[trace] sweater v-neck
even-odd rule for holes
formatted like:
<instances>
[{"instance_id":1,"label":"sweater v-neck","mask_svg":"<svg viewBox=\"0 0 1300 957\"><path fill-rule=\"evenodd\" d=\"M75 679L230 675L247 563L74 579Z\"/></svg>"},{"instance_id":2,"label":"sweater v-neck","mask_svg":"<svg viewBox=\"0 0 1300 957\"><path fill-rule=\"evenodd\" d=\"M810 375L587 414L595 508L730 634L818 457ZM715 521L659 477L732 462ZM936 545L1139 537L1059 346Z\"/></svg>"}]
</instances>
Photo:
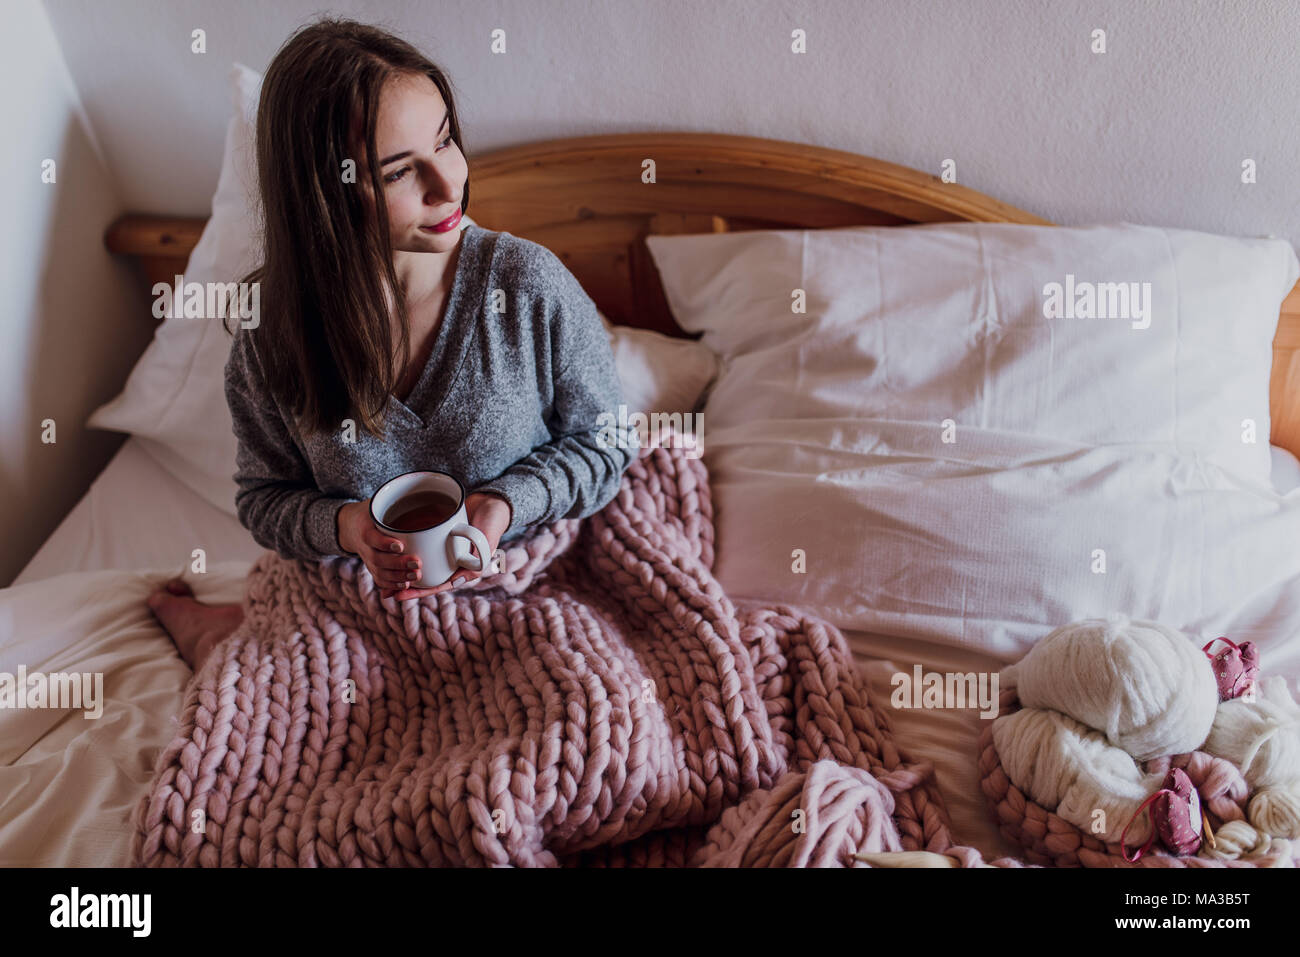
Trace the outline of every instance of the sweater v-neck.
<instances>
[{"instance_id":1,"label":"sweater v-neck","mask_svg":"<svg viewBox=\"0 0 1300 957\"><path fill-rule=\"evenodd\" d=\"M434 419L451 392L478 324L478 307L482 301L481 286L485 277L480 262L482 230L472 222L462 229L459 256L432 349L418 380L404 401L390 394L389 401L392 426L399 429L425 429Z\"/></svg>"}]
</instances>

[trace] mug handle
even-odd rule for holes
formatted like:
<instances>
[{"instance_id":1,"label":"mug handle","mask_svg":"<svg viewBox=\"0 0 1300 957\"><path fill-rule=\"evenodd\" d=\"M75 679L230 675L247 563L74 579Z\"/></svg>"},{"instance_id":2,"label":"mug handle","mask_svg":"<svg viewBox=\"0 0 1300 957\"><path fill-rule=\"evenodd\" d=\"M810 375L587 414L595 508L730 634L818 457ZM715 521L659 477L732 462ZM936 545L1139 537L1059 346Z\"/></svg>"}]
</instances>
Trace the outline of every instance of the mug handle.
<instances>
[{"instance_id":1,"label":"mug handle","mask_svg":"<svg viewBox=\"0 0 1300 957\"><path fill-rule=\"evenodd\" d=\"M481 531L467 522L452 528L448 533L447 543L449 564L461 568L466 568L473 571L484 571L490 558L487 539ZM478 565L474 567L463 563L469 559L458 559L454 552L453 539L457 536L468 539L473 547L478 551Z\"/></svg>"}]
</instances>

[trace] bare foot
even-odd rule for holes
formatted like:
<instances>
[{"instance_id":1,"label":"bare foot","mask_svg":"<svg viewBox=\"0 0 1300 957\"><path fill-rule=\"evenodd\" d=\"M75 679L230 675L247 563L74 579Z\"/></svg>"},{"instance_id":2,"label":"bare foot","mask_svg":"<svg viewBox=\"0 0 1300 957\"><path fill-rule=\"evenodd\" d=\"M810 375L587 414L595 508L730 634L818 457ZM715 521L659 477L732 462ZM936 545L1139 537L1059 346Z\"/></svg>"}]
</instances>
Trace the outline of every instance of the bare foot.
<instances>
[{"instance_id":1,"label":"bare foot","mask_svg":"<svg viewBox=\"0 0 1300 957\"><path fill-rule=\"evenodd\" d=\"M242 606L237 603L211 605L200 602L194 597L192 589L181 579L175 577L150 594L147 600L148 605L174 642L182 658L197 672L215 645L231 634L243 619Z\"/></svg>"}]
</instances>

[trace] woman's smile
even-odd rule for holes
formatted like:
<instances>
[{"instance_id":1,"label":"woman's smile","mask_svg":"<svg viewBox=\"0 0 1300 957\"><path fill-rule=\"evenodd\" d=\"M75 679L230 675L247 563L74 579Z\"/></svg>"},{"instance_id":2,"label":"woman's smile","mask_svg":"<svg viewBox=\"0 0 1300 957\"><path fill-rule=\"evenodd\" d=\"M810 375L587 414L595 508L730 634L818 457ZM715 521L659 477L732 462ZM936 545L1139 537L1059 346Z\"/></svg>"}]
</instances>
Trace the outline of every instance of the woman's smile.
<instances>
[{"instance_id":1,"label":"woman's smile","mask_svg":"<svg viewBox=\"0 0 1300 957\"><path fill-rule=\"evenodd\" d=\"M420 226L419 229L425 232L444 233L454 228L461 221L462 212L458 209L454 214L447 219L433 226Z\"/></svg>"}]
</instances>

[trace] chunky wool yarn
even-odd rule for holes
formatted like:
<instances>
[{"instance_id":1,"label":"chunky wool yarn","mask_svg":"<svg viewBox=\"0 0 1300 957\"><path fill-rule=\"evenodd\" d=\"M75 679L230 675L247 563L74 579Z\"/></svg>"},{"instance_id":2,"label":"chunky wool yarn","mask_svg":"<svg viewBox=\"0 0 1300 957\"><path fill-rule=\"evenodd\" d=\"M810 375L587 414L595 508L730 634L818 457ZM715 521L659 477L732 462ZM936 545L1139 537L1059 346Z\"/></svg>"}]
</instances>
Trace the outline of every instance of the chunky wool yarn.
<instances>
[{"instance_id":1,"label":"chunky wool yarn","mask_svg":"<svg viewBox=\"0 0 1300 957\"><path fill-rule=\"evenodd\" d=\"M1053 709L1103 733L1108 741L1138 761L1195 750L1205 741L1215 717L1220 695L1212 664L1199 647L1182 633L1157 622L1133 619L1117 614L1105 619L1087 619L1064 625L1040 640L1022 660L1005 671L1014 684L1023 707Z\"/></svg>"},{"instance_id":2,"label":"chunky wool yarn","mask_svg":"<svg viewBox=\"0 0 1300 957\"><path fill-rule=\"evenodd\" d=\"M1236 698L1221 703L1205 744L1205 750L1225 758L1240 766L1254 793L1248 811L1250 822L1270 836L1293 839L1300 838L1300 708L1292 698L1283 677L1273 676L1258 681L1258 691L1254 699Z\"/></svg>"},{"instance_id":3,"label":"chunky wool yarn","mask_svg":"<svg viewBox=\"0 0 1300 957\"><path fill-rule=\"evenodd\" d=\"M1065 819L1049 804L1036 800L1026 789L1016 784L1005 769L993 739L997 721L985 723L979 738L981 788L1005 840L1024 849L1025 864L1062 867L1215 868L1293 867L1300 863L1300 842L1271 837L1259 831L1246 821L1250 789L1239 768L1226 759L1203 751L1161 757L1145 762L1144 769L1154 778L1163 778L1171 768L1182 768L1196 791L1218 845L1205 841L1196 857L1178 857L1155 845L1135 863L1125 860L1120 841L1105 842L1090 830ZM1010 716L1020 708L1014 688L1004 686L999 697L1000 718ZM958 860L957 850L949 848L943 854ZM995 866L1014 866L1001 859L991 862ZM1144 832L1130 828L1130 837ZM961 866L973 866L962 859Z\"/></svg>"},{"instance_id":4,"label":"chunky wool yarn","mask_svg":"<svg viewBox=\"0 0 1300 957\"><path fill-rule=\"evenodd\" d=\"M1202 854L1210 859L1230 861L1235 860L1262 860L1265 867L1286 867L1291 865L1293 854L1291 843L1288 839L1277 838L1258 830L1244 820L1233 820L1227 822L1214 833L1214 845L1203 846Z\"/></svg>"},{"instance_id":5,"label":"chunky wool yarn","mask_svg":"<svg viewBox=\"0 0 1300 957\"><path fill-rule=\"evenodd\" d=\"M1052 808L1060 818L1108 843L1119 840L1125 827L1132 821L1127 837L1131 843L1142 844L1151 835L1151 816L1144 814L1134 819L1142 805L1161 785L1162 775L1144 773L1132 756L1108 742L1103 734L1055 710L1025 708L993 720L993 741L1005 772L1010 781L1044 807Z\"/></svg>"},{"instance_id":6,"label":"chunky wool yarn","mask_svg":"<svg viewBox=\"0 0 1300 957\"><path fill-rule=\"evenodd\" d=\"M859 849L874 849L880 852L902 852L901 842L891 820L895 800L887 787L866 771L825 760L815 762L806 773L785 774L772 790L756 790L738 805L725 810L690 863L702 867L848 867L869 865L871 860L858 860Z\"/></svg>"}]
</instances>

